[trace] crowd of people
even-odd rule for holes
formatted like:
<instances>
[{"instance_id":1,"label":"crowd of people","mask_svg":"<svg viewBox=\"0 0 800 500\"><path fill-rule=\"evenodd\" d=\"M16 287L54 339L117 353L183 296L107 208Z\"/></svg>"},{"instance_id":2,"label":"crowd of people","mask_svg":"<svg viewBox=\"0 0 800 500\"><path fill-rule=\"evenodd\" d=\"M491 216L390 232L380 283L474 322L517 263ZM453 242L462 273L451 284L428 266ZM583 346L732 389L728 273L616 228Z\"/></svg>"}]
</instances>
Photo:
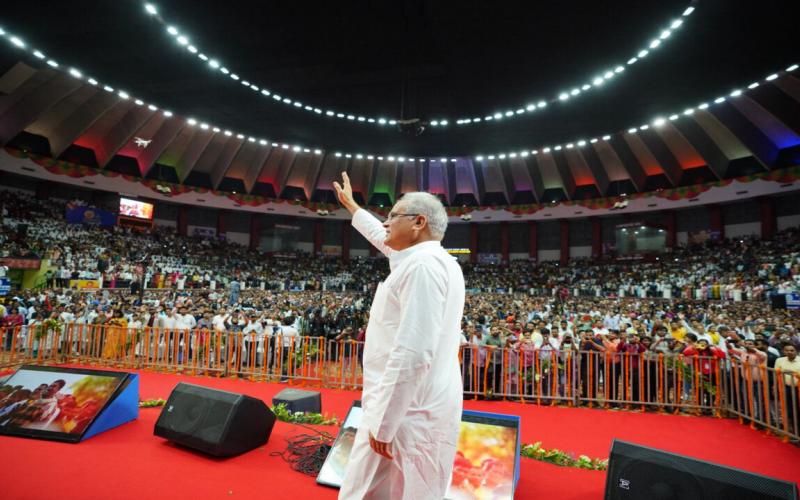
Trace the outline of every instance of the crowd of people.
<instances>
[{"instance_id":1,"label":"crowd of people","mask_svg":"<svg viewBox=\"0 0 800 500\"><path fill-rule=\"evenodd\" d=\"M311 255L306 253L263 254L224 239L179 236L173 228L155 226L149 231L136 231L116 226L108 228L65 223L63 202L36 199L32 196L12 191L0 191L2 222L0 226L0 257L48 257L52 266L44 284L51 288L68 286L72 279L97 279L104 288L141 288L143 274L145 288L206 289L227 289L236 281L235 288L262 288L272 290L343 290L364 291L388 273L388 264L384 258L355 257L346 262L334 256ZM515 259L506 265L462 263L468 290L523 292L544 295L559 293L584 296L619 297L675 297L695 299L764 300L774 294L800 291L800 228L790 228L779 233L772 240L744 237L705 244L679 247L650 261L637 263L575 259L566 264Z\"/></svg>"},{"instance_id":2,"label":"crowd of people","mask_svg":"<svg viewBox=\"0 0 800 500\"><path fill-rule=\"evenodd\" d=\"M619 367L603 374L594 366L595 378L612 387L611 400L622 387L617 377L628 381L630 394L641 394L640 387L656 388L637 364L660 354L720 360L701 365L701 378L710 376L717 362L729 367L732 360L791 373L787 387L796 387L800 369L796 353L800 345L800 318L796 311L770 308L766 300L771 293L797 292L800 278L800 230L787 229L768 241L747 237L700 246L682 247L649 262L627 263L573 260L565 266L554 262L513 261L507 265L462 263L468 290L462 335L465 391L483 394L529 393L543 372L526 375L543 361L562 366L567 353L594 353L615 365L624 357L635 359L636 369ZM355 258L346 263L336 258L303 254L265 255L224 240L181 237L167 227L141 231L66 224L62 202L38 200L19 192L0 191L3 209L0 242L2 256L50 258L55 268L41 288L14 292L0 306L1 326L18 327L16 343L23 346L36 326L48 321L64 329L66 324L107 325L127 329L206 330L221 333L242 333L256 344L271 335L320 337L328 341L363 340L374 286L389 273L386 258ZM102 290L73 290L67 285L75 278L102 279ZM572 356L582 385L590 378L586 357ZM108 336L102 355L115 357L120 346ZM677 400L692 397L685 388L672 388ZM12 347L11 328L4 330L4 349ZM578 389L584 397L593 390L584 384ZM28 227L23 237L17 229L22 224ZM799 397L788 392L787 397L796 403ZM564 387L560 379L551 386Z\"/></svg>"}]
</instances>

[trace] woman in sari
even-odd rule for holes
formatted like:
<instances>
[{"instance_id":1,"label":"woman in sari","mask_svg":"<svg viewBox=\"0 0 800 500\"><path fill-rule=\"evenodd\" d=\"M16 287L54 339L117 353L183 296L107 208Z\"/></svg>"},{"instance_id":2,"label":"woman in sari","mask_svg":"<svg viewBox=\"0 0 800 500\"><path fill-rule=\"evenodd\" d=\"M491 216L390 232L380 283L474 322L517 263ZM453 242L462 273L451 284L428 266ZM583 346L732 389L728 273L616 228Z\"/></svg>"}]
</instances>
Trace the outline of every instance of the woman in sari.
<instances>
[{"instance_id":1,"label":"woman in sari","mask_svg":"<svg viewBox=\"0 0 800 500\"><path fill-rule=\"evenodd\" d=\"M110 360L118 360L125 352L126 336L128 324L127 320L124 316L122 310L118 309L114 311L113 316L106 324L106 332L105 341L102 352L102 358Z\"/></svg>"}]
</instances>

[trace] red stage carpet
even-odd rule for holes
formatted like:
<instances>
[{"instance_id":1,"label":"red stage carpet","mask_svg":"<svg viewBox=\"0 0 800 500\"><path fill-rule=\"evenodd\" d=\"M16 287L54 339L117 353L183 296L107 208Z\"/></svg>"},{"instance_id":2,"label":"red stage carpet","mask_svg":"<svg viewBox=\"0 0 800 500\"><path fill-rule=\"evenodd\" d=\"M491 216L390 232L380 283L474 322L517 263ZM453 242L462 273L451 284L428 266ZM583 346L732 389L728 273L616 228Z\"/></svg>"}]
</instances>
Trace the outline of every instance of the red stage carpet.
<instances>
[{"instance_id":1,"label":"red stage carpet","mask_svg":"<svg viewBox=\"0 0 800 500\"><path fill-rule=\"evenodd\" d=\"M309 432L294 425L277 422L269 443L263 447L235 458L215 459L172 445L153 435L153 426L161 409L142 409L138 420L94 437L78 445L0 436L3 461L0 470L1 497L11 499L42 499L56 497L66 499L248 499L253 498L336 499L337 490L316 485L313 478L294 472L278 457L269 456L272 451L284 451L286 436ZM465 407L476 410L522 415L522 442L542 441L545 447L605 458L614 437L800 483L800 449L740 424L736 420L526 405L516 403L467 401ZM523 458L516 498L602 499L605 473L560 467ZM140 393L143 399L166 398L179 381L248 394L268 402L286 385L211 378L141 372ZM323 411L343 418L359 392L323 390ZM328 430L335 435L336 427Z\"/></svg>"}]
</instances>

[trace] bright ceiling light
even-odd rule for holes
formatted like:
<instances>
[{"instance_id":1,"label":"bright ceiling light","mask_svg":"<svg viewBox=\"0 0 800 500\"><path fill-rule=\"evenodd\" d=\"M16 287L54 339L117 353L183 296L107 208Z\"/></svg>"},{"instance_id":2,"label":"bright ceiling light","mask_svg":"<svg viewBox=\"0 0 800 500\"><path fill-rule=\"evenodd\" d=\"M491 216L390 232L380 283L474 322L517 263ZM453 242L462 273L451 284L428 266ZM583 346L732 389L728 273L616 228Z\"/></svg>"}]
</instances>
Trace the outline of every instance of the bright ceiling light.
<instances>
[{"instance_id":1,"label":"bright ceiling light","mask_svg":"<svg viewBox=\"0 0 800 500\"><path fill-rule=\"evenodd\" d=\"M215 133L219 133L220 131L221 130L217 127L213 127L212 131ZM266 143L266 141L262 141L265 143Z\"/></svg>"},{"instance_id":2,"label":"bright ceiling light","mask_svg":"<svg viewBox=\"0 0 800 500\"><path fill-rule=\"evenodd\" d=\"M664 118L659 118L661 117L657 118L653 121L653 125L656 127L659 127L664 125L666 121Z\"/></svg>"},{"instance_id":3,"label":"bright ceiling light","mask_svg":"<svg viewBox=\"0 0 800 500\"><path fill-rule=\"evenodd\" d=\"M637 130L635 127L633 128L628 129L628 133L632 134L637 132Z\"/></svg>"},{"instance_id":4,"label":"bright ceiling light","mask_svg":"<svg viewBox=\"0 0 800 500\"><path fill-rule=\"evenodd\" d=\"M15 36L12 36L8 39L12 42L11 43L18 47L23 48L25 47L25 43L19 38Z\"/></svg>"},{"instance_id":5,"label":"bright ceiling light","mask_svg":"<svg viewBox=\"0 0 800 500\"><path fill-rule=\"evenodd\" d=\"M778 75L776 74L772 74L766 77L767 82L768 81L772 81L778 78Z\"/></svg>"},{"instance_id":6,"label":"bright ceiling light","mask_svg":"<svg viewBox=\"0 0 800 500\"><path fill-rule=\"evenodd\" d=\"M144 105L144 102L142 100L138 99L137 99L134 101L136 105L140 106Z\"/></svg>"},{"instance_id":7,"label":"bright ceiling light","mask_svg":"<svg viewBox=\"0 0 800 500\"><path fill-rule=\"evenodd\" d=\"M581 88L581 90L585 91L590 89L591 87L592 86L588 84L584 84Z\"/></svg>"},{"instance_id":8,"label":"bright ceiling light","mask_svg":"<svg viewBox=\"0 0 800 500\"><path fill-rule=\"evenodd\" d=\"M725 97L719 97L714 100L714 103L719 104L725 101L726 100Z\"/></svg>"},{"instance_id":9,"label":"bright ceiling light","mask_svg":"<svg viewBox=\"0 0 800 500\"><path fill-rule=\"evenodd\" d=\"M193 54L198 52L198 49L192 45L188 45L187 48L188 51Z\"/></svg>"},{"instance_id":10,"label":"bright ceiling light","mask_svg":"<svg viewBox=\"0 0 800 500\"><path fill-rule=\"evenodd\" d=\"M548 153L552 150L551 149L550 147L546 147L542 149L542 152L544 153Z\"/></svg>"},{"instance_id":11,"label":"bright ceiling light","mask_svg":"<svg viewBox=\"0 0 800 500\"><path fill-rule=\"evenodd\" d=\"M82 73L78 70L74 68L70 68L69 72L70 74L71 75L76 78L82 78Z\"/></svg>"},{"instance_id":12,"label":"bright ceiling light","mask_svg":"<svg viewBox=\"0 0 800 500\"><path fill-rule=\"evenodd\" d=\"M598 142L598 139L596 138L592 138L590 141L591 144L594 144Z\"/></svg>"},{"instance_id":13,"label":"bright ceiling light","mask_svg":"<svg viewBox=\"0 0 800 500\"><path fill-rule=\"evenodd\" d=\"M153 4L147 3L146 5L145 3L145 8L146 12L152 15L156 15L158 13L157 9Z\"/></svg>"},{"instance_id":14,"label":"bright ceiling light","mask_svg":"<svg viewBox=\"0 0 800 500\"><path fill-rule=\"evenodd\" d=\"M611 139L611 136L609 135L605 135L601 138L606 141L607 141Z\"/></svg>"},{"instance_id":15,"label":"bright ceiling light","mask_svg":"<svg viewBox=\"0 0 800 500\"><path fill-rule=\"evenodd\" d=\"M620 73L624 71L626 69L622 66L617 66L614 70L615 73Z\"/></svg>"},{"instance_id":16,"label":"bright ceiling light","mask_svg":"<svg viewBox=\"0 0 800 500\"><path fill-rule=\"evenodd\" d=\"M55 61L51 59L47 61L47 65L48 65L54 68L58 68L59 66L59 64Z\"/></svg>"},{"instance_id":17,"label":"bright ceiling light","mask_svg":"<svg viewBox=\"0 0 800 500\"><path fill-rule=\"evenodd\" d=\"M683 20L679 19L678 19L674 21L673 21L669 28L673 29L673 30L678 28L683 24Z\"/></svg>"},{"instance_id":18,"label":"bright ceiling light","mask_svg":"<svg viewBox=\"0 0 800 500\"><path fill-rule=\"evenodd\" d=\"M171 35L174 36L178 35L178 31L174 26L170 26L167 28L167 32Z\"/></svg>"},{"instance_id":19,"label":"bright ceiling light","mask_svg":"<svg viewBox=\"0 0 800 500\"><path fill-rule=\"evenodd\" d=\"M786 68L787 73L788 72L795 71L798 67L797 63L792 65Z\"/></svg>"},{"instance_id":20,"label":"bright ceiling light","mask_svg":"<svg viewBox=\"0 0 800 500\"><path fill-rule=\"evenodd\" d=\"M759 85L759 83L758 82L754 82L749 85L748 84L748 89L753 89L758 87Z\"/></svg>"},{"instance_id":21,"label":"bright ceiling light","mask_svg":"<svg viewBox=\"0 0 800 500\"><path fill-rule=\"evenodd\" d=\"M669 120L672 121L677 120L679 117L679 115L675 114L673 114L669 116Z\"/></svg>"},{"instance_id":22,"label":"bright ceiling light","mask_svg":"<svg viewBox=\"0 0 800 500\"><path fill-rule=\"evenodd\" d=\"M499 154L498 157L500 159L504 159L506 158L506 154Z\"/></svg>"},{"instance_id":23,"label":"bright ceiling light","mask_svg":"<svg viewBox=\"0 0 800 500\"><path fill-rule=\"evenodd\" d=\"M637 62L638 60L637 56L632 58L627 61L628 66L629 65L631 65Z\"/></svg>"},{"instance_id":24,"label":"bright ceiling light","mask_svg":"<svg viewBox=\"0 0 800 500\"><path fill-rule=\"evenodd\" d=\"M124 91L119 91L118 94L119 97L125 100L129 99L129 97L130 97L128 93Z\"/></svg>"},{"instance_id":25,"label":"bright ceiling light","mask_svg":"<svg viewBox=\"0 0 800 500\"><path fill-rule=\"evenodd\" d=\"M642 58L646 57L649 53L649 51L647 50L642 50L636 55L640 58Z\"/></svg>"},{"instance_id":26,"label":"bright ceiling light","mask_svg":"<svg viewBox=\"0 0 800 500\"><path fill-rule=\"evenodd\" d=\"M315 155L321 155L322 151L319 149L315 149L314 152Z\"/></svg>"},{"instance_id":27,"label":"bright ceiling light","mask_svg":"<svg viewBox=\"0 0 800 500\"><path fill-rule=\"evenodd\" d=\"M660 37L659 38L663 40L664 39L668 38L671 34L672 33L668 30L664 30L660 35Z\"/></svg>"},{"instance_id":28,"label":"bright ceiling light","mask_svg":"<svg viewBox=\"0 0 800 500\"><path fill-rule=\"evenodd\" d=\"M695 110L692 108L686 108L688 109L684 110L683 114L688 116L693 114Z\"/></svg>"},{"instance_id":29,"label":"bright ceiling light","mask_svg":"<svg viewBox=\"0 0 800 500\"><path fill-rule=\"evenodd\" d=\"M703 110L708 108L709 106L709 104L707 103L703 103L699 105L698 108L699 109Z\"/></svg>"},{"instance_id":30,"label":"bright ceiling light","mask_svg":"<svg viewBox=\"0 0 800 500\"><path fill-rule=\"evenodd\" d=\"M187 123L192 126L196 125L197 123L195 119L191 118L189 118L188 120L187 118Z\"/></svg>"},{"instance_id":31,"label":"bright ceiling light","mask_svg":"<svg viewBox=\"0 0 800 500\"><path fill-rule=\"evenodd\" d=\"M545 107L547 106L547 102L543 100L542 100L537 103L537 107L540 109L546 108Z\"/></svg>"},{"instance_id":32,"label":"bright ceiling light","mask_svg":"<svg viewBox=\"0 0 800 500\"><path fill-rule=\"evenodd\" d=\"M694 6L690 6L684 11L682 15L684 16L688 16L692 14L694 12L695 8Z\"/></svg>"},{"instance_id":33,"label":"bright ceiling light","mask_svg":"<svg viewBox=\"0 0 800 500\"><path fill-rule=\"evenodd\" d=\"M173 115L172 111L166 110L162 112L165 117L172 117Z\"/></svg>"},{"instance_id":34,"label":"bright ceiling light","mask_svg":"<svg viewBox=\"0 0 800 500\"><path fill-rule=\"evenodd\" d=\"M114 91L115 90L111 87L107 85L106 84L103 88L105 91L110 93Z\"/></svg>"},{"instance_id":35,"label":"bright ceiling light","mask_svg":"<svg viewBox=\"0 0 800 500\"><path fill-rule=\"evenodd\" d=\"M575 96L577 96L579 93L580 95L580 90L581 89L575 88L570 91L570 95Z\"/></svg>"},{"instance_id":36,"label":"bright ceiling light","mask_svg":"<svg viewBox=\"0 0 800 500\"><path fill-rule=\"evenodd\" d=\"M221 66L220 65L218 61L213 59L210 59L208 63L211 68L217 69Z\"/></svg>"},{"instance_id":37,"label":"bright ceiling light","mask_svg":"<svg viewBox=\"0 0 800 500\"><path fill-rule=\"evenodd\" d=\"M224 133L225 136L232 136L232 132L229 130L225 130Z\"/></svg>"},{"instance_id":38,"label":"bright ceiling light","mask_svg":"<svg viewBox=\"0 0 800 500\"><path fill-rule=\"evenodd\" d=\"M731 97L737 97L741 95L742 93L742 91L738 89L733 91L730 94Z\"/></svg>"},{"instance_id":39,"label":"bright ceiling light","mask_svg":"<svg viewBox=\"0 0 800 500\"><path fill-rule=\"evenodd\" d=\"M41 51L37 50L36 49L33 53L35 57L36 57L39 59L43 59L46 57Z\"/></svg>"},{"instance_id":40,"label":"bright ceiling light","mask_svg":"<svg viewBox=\"0 0 800 500\"><path fill-rule=\"evenodd\" d=\"M593 85L598 86L602 85L604 83L604 79L601 77L597 77L592 80Z\"/></svg>"},{"instance_id":41,"label":"bright ceiling light","mask_svg":"<svg viewBox=\"0 0 800 500\"><path fill-rule=\"evenodd\" d=\"M651 49L654 49L660 46L661 42L662 41L657 39L650 42L649 47Z\"/></svg>"},{"instance_id":42,"label":"bright ceiling light","mask_svg":"<svg viewBox=\"0 0 800 500\"><path fill-rule=\"evenodd\" d=\"M605 79L609 79L613 77L614 75L613 71L609 71L611 70L607 71L603 75Z\"/></svg>"},{"instance_id":43,"label":"bright ceiling light","mask_svg":"<svg viewBox=\"0 0 800 500\"><path fill-rule=\"evenodd\" d=\"M569 94L565 92L562 92L558 97L560 101L565 101L569 99Z\"/></svg>"}]
</instances>

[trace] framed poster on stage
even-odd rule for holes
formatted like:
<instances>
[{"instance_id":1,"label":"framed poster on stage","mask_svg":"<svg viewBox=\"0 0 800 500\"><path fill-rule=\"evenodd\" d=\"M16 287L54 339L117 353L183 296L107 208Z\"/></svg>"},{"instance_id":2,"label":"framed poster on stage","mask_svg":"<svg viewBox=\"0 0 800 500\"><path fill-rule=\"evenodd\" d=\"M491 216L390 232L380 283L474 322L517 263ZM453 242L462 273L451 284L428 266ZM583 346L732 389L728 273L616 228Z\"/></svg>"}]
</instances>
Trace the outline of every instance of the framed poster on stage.
<instances>
[{"instance_id":1,"label":"framed poster on stage","mask_svg":"<svg viewBox=\"0 0 800 500\"><path fill-rule=\"evenodd\" d=\"M0 384L0 434L39 438L70 442L82 441L87 431L106 408L129 383L129 373L122 372L25 365Z\"/></svg>"},{"instance_id":2,"label":"framed poster on stage","mask_svg":"<svg viewBox=\"0 0 800 500\"><path fill-rule=\"evenodd\" d=\"M519 437L520 420L519 416L479 412L463 410L457 452L453 468L453 474L446 498L452 500L491 500L513 499L519 473L520 442ZM349 458L363 414L360 401L355 401L348 414L317 478L317 484L339 488L342 483Z\"/></svg>"}]
</instances>

